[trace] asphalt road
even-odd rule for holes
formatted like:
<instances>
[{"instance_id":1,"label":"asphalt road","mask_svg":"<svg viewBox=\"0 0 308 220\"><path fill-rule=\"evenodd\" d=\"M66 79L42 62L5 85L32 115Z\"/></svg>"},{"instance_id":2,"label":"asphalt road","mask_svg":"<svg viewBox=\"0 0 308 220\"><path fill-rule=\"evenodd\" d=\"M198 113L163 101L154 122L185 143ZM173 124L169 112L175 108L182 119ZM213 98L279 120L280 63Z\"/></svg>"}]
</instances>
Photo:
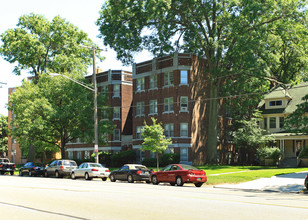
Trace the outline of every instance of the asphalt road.
<instances>
[{"instance_id":1,"label":"asphalt road","mask_svg":"<svg viewBox=\"0 0 308 220\"><path fill-rule=\"evenodd\" d=\"M308 219L308 195L303 194L247 191L207 187L197 188L189 184L179 187L162 184L155 186L151 184L141 183L130 184L125 182L118 182L114 183L97 179L91 181L37 177L24 177L4 175L0 177L0 219L7 219L128 219L249 219Z\"/></svg>"}]
</instances>

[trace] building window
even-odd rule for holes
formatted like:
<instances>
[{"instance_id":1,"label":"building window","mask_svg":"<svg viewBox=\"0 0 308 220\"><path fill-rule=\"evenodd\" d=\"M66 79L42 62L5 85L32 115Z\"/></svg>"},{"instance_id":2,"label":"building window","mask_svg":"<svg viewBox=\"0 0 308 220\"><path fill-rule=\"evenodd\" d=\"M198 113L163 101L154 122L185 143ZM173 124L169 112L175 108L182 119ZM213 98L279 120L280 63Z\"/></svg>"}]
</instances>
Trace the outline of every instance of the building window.
<instances>
[{"instance_id":1,"label":"building window","mask_svg":"<svg viewBox=\"0 0 308 220\"><path fill-rule=\"evenodd\" d=\"M270 117L270 128L276 128L276 117Z\"/></svg>"},{"instance_id":2,"label":"building window","mask_svg":"<svg viewBox=\"0 0 308 220\"><path fill-rule=\"evenodd\" d=\"M143 116L144 114L144 102L137 102L136 115L137 116Z\"/></svg>"},{"instance_id":3,"label":"building window","mask_svg":"<svg viewBox=\"0 0 308 220\"><path fill-rule=\"evenodd\" d=\"M276 100L274 101L269 101L269 106L282 106L282 100Z\"/></svg>"},{"instance_id":4,"label":"building window","mask_svg":"<svg viewBox=\"0 0 308 220\"><path fill-rule=\"evenodd\" d=\"M180 111L188 111L188 97L186 96L181 96L180 99Z\"/></svg>"},{"instance_id":5,"label":"building window","mask_svg":"<svg viewBox=\"0 0 308 220\"><path fill-rule=\"evenodd\" d=\"M68 159L73 159L73 151L68 151Z\"/></svg>"},{"instance_id":6,"label":"building window","mask_svg":"<svg viewBox=\"0 0 308 220\"><path fill-rule=\"evenodd\" d=\"M114 84L113 87L113 96L116 97L120 97L120 85L118 84Z\"/></svg>"},{"instance_id":7,"label":"building window","mask_svg":"<svg viewBox=\"0 0 308 220\"><path fill-rule=\"evenodd\" d=\"M105 118L105 120L109 118L109 110L108 109L103 107L102 109L101 107L101 120L104 120Z\"/></svg>"},{"instance_id":8,"label":"building window","mask_svg":"<svg viewBox=\"0 0 308 220\"><path fill-rule=\"evenodd\" d=\"M268 128L267 123L267 118L264 118L264 129L267 129Z\"/></svg>"},{"instance_id":9,"label":"building window","mask_svg":"<svg viewBox=\"0 0 308 220\"><path fill-rule=\"evenodd\" d=\"M283 128L284 124L284 117L279 117L279 128Z\"/></svg>"},{"instance_id":10,"label":"building window","mask_svg":"<svg viewBox=\"0 0 308 220\"><path fill-rule=\"evenodd\" d=\"M76 159L77 158L79 160L83 159L82 158L82 152L81 151L77 151Z\"/></svg>"},{"instance_id":11,"label":"building window","mask_svg":"<svg viewBox=\"0 0 308 220\"><path fill-rule=\"evenodd\" d=\"M101 88L101 92L103 96L108 95L109 92L108 87L109 86L102 86Z\"/></svg>"},{"instance_id":12,"label":"building window","mask_svg":"<svg viewBox=\"0 0 308 220\"><path fill-rule=\"evenodd\" d=\"M182 70L180 73L180 84L188 84L188 71L186 70Z\"/></svg>"},{"instance_id":13,"label":"building window","mask_svg":"<svg viewBox=\"0 0 308 220\"><path fill-rule=\"evenodd\" d=\"M136 129L136 139L142 139L142 132L143 126L137 126Z\"/></svg>"},{"instance_id":14,"label":"building window","mask_svg":"<svg viewBox=\"0 0 308 220\"><path fill-rule=\"evenodd\" d=\"M114 129L113 132L113 140L116 141L120 141L120 129Z\"/></svg>"},{"instance_id":15,"label":"building window","mask_svg":"<svg viewBox=\"0 0 308 220\"><path fill-rule=\"evenodd\" d=\"M157 100L150 100L150 103L149 108L150 106L149 113L152 114L157 114Z\"/></svg>"},{"instance_id":16,"label":"building window","mask_svg":"<svg viewBox=\"0 0 308 220\"><path fill-rule=\"evenodd\" d=\"M151 75L149 78L149 89L152 89L157 88L157 75L155 74L156 75Z\"/></svg>"},{"instance_id":17,"label":"building window","mask_svg":"<svg viewBox=\"0 0 308 220\"><path fill-rule=\"evenodd\" d=\"M85 151L84 154L84 159L90 159L90 151Z\"/></svg>"},{"instance_id":18,"label":"building window","mask_svg":"<svg viewBox=\"0 0 308 220\"><path fill-rule=\"evenodd\" d=\"M170 123L171 124L165 124L164 127L164 135L167 137L173 137L174 135L174 124Z\"/></svg>"},{"instance_id":19,"label":"building window","mask_svg":"<svg viewBox=\"0 0 308 220\"><path fill-rule=\"evenodd\" d=\"M164 86L172 86L174 82L173 76L173 72L166 72L168 73L164 73Z\"/></svg>"},{"instance_id":20,"label":"building window","mask_svg":"<svg viewBox=\"0 0 308 220\"><path fill-rule=\"evenodd\" d=\"M188 137L188 123L180 123L180 137Z\"/></svg>"},{"instance_id":21,"label":"building window","mask_svg":"<svg viewBox=\"0 0 308 220\"><path fill-rule=\"evenodd\" d=\"M173 101L173 97L168 97L170 98L165 98L164 101L164 112L173 112L174 110Z\"/></svg>"},{"instance_id":22,"label":"building window","mask_svg":"<svg viewBox=\"0 0 308 220\"><path fill-rule=\"evenodd\" d=\"M188 161L188 148L181 148L180 153L180 160L183 161Z\"/></svg>"},{"instance_id":23,"label":"building window","mask_svg":"<svg viewBox=\"0 0 308 220\"><path fill-rule=\"evenodd\" d=\"M135 81L137 82L136 85L136 90L137 92L144 91L144 78L139 78Z\"/></svg>"},{"instance_id":24,"label":"building window","mask_svg":"<svg viewBox=\"0 0 308 220\"><path fill-rule=\"evenodd\" d=\"M120 119L120 107L114 107L113 110L113 119Z\"/></svg>"}]
</instances>

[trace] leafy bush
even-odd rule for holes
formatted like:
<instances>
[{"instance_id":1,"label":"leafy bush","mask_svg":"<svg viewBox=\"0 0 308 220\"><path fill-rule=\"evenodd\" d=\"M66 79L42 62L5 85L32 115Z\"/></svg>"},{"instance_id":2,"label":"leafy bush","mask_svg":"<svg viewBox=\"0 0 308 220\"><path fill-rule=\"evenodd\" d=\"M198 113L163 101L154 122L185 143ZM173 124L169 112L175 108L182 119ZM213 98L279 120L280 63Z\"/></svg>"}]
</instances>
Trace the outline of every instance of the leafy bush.
<instances>
[{"instance_id":1,"label":"leafy bush","mask_svg":"<svg viewBox=\"0 0 308 220\"><path fill-rule=\"evenodd\" d=\"M132 150L128 150L130 151L122 151L115 154L111 155L111 166L115 167L119 167L123 165L124 164L129 163L133 163L136 159L136 152Z\"/></svg>"},{"instance_id":2,"label":"leafy bush","mask_svg":"<svg viewBox=\"0 0 308 220\"><path fill-rule=\"evenodd\" d=\"M157 165L157 159L155 158L145 158L142 162L142 164L148 167L156 167Z\"/></svg>"},{"instance_id":3,"label":"leafy bush","mask_svg":"<svg viewBox=\"0 0 308 220\"><path fill-rule=\"evenodd\" d=\"M280 157L281 153L279 148L275 147L272 148L268 147L262 147L257 149L257 153L256 153L258 157L262 160L263 159L271 159L278 160Z\"/></svg>"},{"instance_id":4,"label":"leafy bush","mask_svg":"<svg viewBox=\"0 0 308 220\"><path fill-rule=\"evenodd\" d=\"M180 162L180 156L179 154L167 153L168 154L163 154L160 159L160 163L159 161L160 166L164 167L165 166L169 164L171 164L176 163L176 164Z\"/></svg>"},{"instance_id":5,"label":"leafy bush","mask_svg":"<svg viewBox=\"0 0 308 220\"><path fill-rule=\"evenodd\" d=\"M303 148L300 152L298 157L301 158L308 158L308 146L307 146Z\"/></svg>"}]
</instances>

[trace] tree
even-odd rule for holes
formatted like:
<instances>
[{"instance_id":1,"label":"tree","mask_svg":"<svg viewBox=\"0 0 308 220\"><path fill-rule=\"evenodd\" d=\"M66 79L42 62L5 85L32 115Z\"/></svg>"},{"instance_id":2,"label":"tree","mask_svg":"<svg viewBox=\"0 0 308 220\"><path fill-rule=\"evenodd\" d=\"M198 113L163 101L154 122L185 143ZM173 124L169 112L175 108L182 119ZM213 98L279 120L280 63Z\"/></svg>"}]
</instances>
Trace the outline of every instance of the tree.
<instances>
[{"instance_id":1,"label":"tree","mask_svg":"<svg viewBox=\"0 0 308 220\"><path fill-rule=\"evenodd\" d=\"M3 157L5 151L6 153L8 149L8 120L7 116L1 115L0 116L0 153Z\"/></svg>"},{"instance_id":2,"label":"tree","mask_svg":"<svg viewBox=\"0 0 308 220\"><path fill-rule=\"evenodd\" d=\"M251 1L243 0L227 0L223 1L209 0L204 1L198 0L148 0L134 1L126 0L114 1L110 0L105 3L100 12L100 16L97 21L103 42L115 50L119 59L128 64L133 58L134 53L147 49L157 55L178 51L189 52L200 57L206 57L207 61L205 71L199 73L198 79L192 79L201 86L194 86L193 100L208 100L205 102L199 101L195 103L195 110L200 109L207 114L202 114L195 120L202 122L197 124L205 129L198 127L194 130L206 131L206 135L198 135L199 139L193 142L193 152L199 152L198 159L195 163L212 163L216 161L217 149L217 133L218 101L223 87L230 84L223 81L227 79L240 88L250 83L252 78L260 79L255 81L264 90L262 86L272 74L270 70L279 61L282 62L276 54L276 49L288 41L277 41L272 37L286 36L291 35L288 28L292 27L292 31L300 30L302 36L307 40L306 15L306 0L278 0ZM303 56L307 56L304 42L297 38L300 46L293 50L301 50L297 55ZM199 148L198 143L206 143L206 152L202 152L203 146ZM289 43L284 46L290 48ZM298 70L294 73L299 74ZM277 62L273 62L275 58Z\"/></svg>"},{"instance_id":3,"label":"tree","mask_svg":"<svg viewBox=\"0 0 308 220\"><path fill-rule=\"evenodd\" d=\"M267 131L263 129L260 128L259 123L261 119L261 115L260 112L255 112L252 117L247 120L243 119L236 122L238 124L238 128L237 130L233 132L233 142L238 149L240 149L241 155L241 159L242 163L247 161L245 157L246 151L249 155L251 161L252 158L252 154L251 153L255 151L260 145L264 145L268 143L269 142L274 140L273 137L266 135Z\"/></svg>"},{"instance_id":4,"label":"tree","mask_svg":"<svg viewBox=\"0 0 308 220\"><path fill-rule=\"evenodd\" d=\"M92 55L91 50L82 46L94 46L93 42L88 37L86 33L80 30L75 26L59 16L54 17L52 21L48 21L44 16L31 13L30 15L25 15L20 17L16 28L8 30L1 34L1 39L3 43L0 48L0 53L6 61L16 64L14 71L15 75L20 75L21 70L26 70L37 79L39 75L45 72L63 73L67 72L85 74L88 66L92 64Z\"/></svg>"},{"instance_id":5,"label":"tree","mask_svg":"<svg viewBox=\"0 0 308 220\"><path fill-rule=\"evenodd\" d=\"M159 170L159 154L163 153L168 147L168 145L172 144L171 138L166 138L164 134L164 130L161 124L162 123L157 123L157 119L153 118L151 118L153 123L153 125L147 125L145 122L145 125L141 132L142 132L142 138L144 138L144 140L142 144L142 150L148 150L152 152L156 152L157 164L157 170Z\"/></svg>"},{"instance_id":6,"label":"tree","mask_svg":"<svg viewBox=\"0 0 308 220\"><path fill-rule=\"evenodd\" d=\"M303 102L297 105L297 106L296 110L287 117L286 118L284 122L284 129L288 132L295 133L299 134L298 133L308 134L308 94L302 98L302 100Z\"/></svg>"},{"instance_id":7,"label":"tree","mask_svg":"<svg viewBox=\"0 0 308 220\"><path fill-rule=\"evenodd\" d=\"M87 143L93 143L93 101L92 103L93 92L84 88L77 84L63 77L57 77L51 78L46 74L42 74L37 84L28 81L24 81L22 87L17 88L15 92L10 95L10 109L16 116L12 122L12 134L21 144L26 146L31 143L37 146L37 151L40 152L53 146L52 150L61 151L62 158L65 158L65 148L67 143L75 139L80 138ZM104 134L108 134L113 128L112 123L108 120L101 120L98 125L99 139L100 145L105 143ZM104 107L104 101L102 96L98 96L98 106ZM70 75L68 76L79 81L86 79Z\"/></svg>"}]
</instances>

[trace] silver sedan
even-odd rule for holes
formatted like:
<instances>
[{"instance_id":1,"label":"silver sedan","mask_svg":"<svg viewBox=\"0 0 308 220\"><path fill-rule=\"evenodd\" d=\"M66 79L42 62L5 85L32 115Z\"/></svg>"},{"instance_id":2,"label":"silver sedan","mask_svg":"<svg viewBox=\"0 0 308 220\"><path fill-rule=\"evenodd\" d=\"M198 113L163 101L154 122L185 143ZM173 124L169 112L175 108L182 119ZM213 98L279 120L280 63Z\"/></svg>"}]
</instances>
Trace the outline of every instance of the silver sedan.
<instances>
[{"instance_id":1,"label":"silver sedan","mask_svg":"<svg viewBox=\"0 0 308 220\"><path fill-rule=\"evenodd\" d=\"M100 178L104 181L106 181L110 173L109 169L98 163L96 163L84 162L86 163L82 163L78 168L71 171L71 178L74 179L81 177L82 178L83 176L86 180L90 180L93 178Z\"/></svg>"}]
</instances>

